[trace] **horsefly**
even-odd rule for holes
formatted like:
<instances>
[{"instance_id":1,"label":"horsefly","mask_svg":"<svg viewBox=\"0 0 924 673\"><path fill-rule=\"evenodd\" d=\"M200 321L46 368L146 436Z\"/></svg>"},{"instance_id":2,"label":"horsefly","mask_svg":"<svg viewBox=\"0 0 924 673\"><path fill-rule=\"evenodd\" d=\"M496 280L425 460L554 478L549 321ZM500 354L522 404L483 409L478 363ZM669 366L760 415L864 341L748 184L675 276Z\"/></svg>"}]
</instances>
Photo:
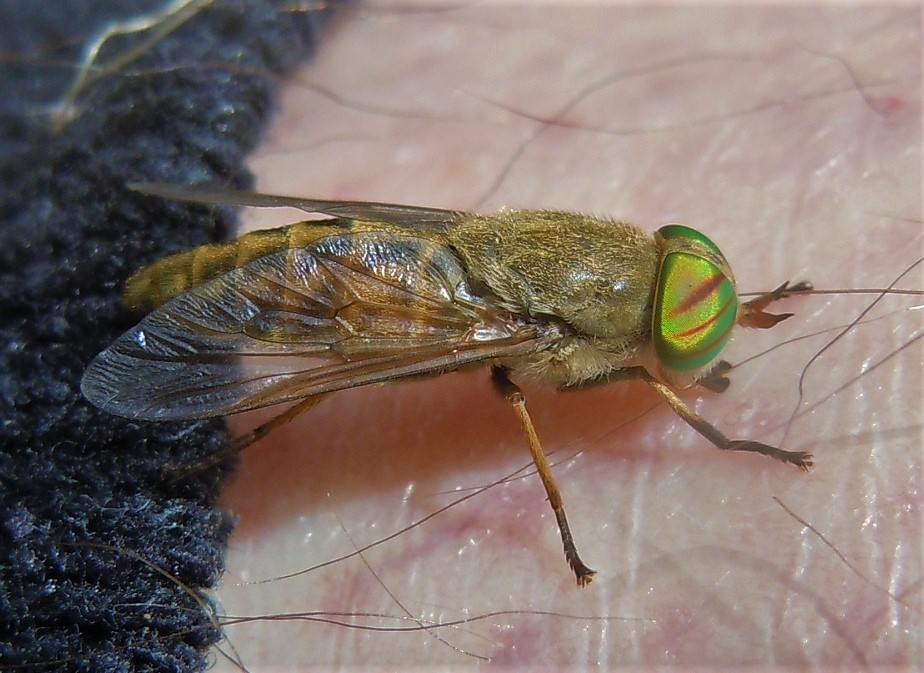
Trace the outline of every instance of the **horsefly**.
<instances>
[{"instance_id":1,"label":"horsefly","mask_svg":"<svg viewBox=\"0 0 924 673\"><path fill-rule=\"evenodd\" d=\"M727 388L727 363L717 359L736 325L768 329L792 314L775 315L764 311L771 302L811 288L807 283L786 284L747 302L739 300L732 271L718 247L702 233L677 223L664 226L652 236L630 224L560 211L505 210L489 216L446 210L384 203L319 200L143 183L132 188L149 195L209 204L294 207L329 217L246 234L231 243L206 245L164 258L135 273L126 283L123 299L129 308L150 313L93 360L82 378L82 394L97 407L119 416L147 420L196 419L236 413L283 403L294 403L286 411L237 440L230 449L237 452L337 390L448 372L481 364L489 365L495 389L513 406L556 518L567 561L581 587L591 582L595 573L579 558L561 497L518 388L510 376L523 376L568 389L613 381L640 380L654 388L680 417L720 449L758 452L808 470L813 457L749 440L731 440L692 410L673 391L694 382L719 392Z\"/></svg>"}]
</instances>

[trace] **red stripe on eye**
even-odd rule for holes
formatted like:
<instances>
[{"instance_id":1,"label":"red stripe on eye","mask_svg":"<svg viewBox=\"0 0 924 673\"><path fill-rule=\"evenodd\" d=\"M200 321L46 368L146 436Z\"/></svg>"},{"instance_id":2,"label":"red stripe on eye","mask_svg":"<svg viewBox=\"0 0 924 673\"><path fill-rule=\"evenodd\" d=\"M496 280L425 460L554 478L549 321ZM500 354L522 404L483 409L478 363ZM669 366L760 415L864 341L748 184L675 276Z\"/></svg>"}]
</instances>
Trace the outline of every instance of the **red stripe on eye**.
<instances>
[{"instance_id":1,"label":"red stripe on eye","mask_svg":"<svg viewBox=\"0 0 924 673\"><path fill-rule=\"evenodd\" d=\"M717 344L723 342L726 338L729 332L733 327L735 323L730 323L725 330L709 343L701 345L696 351L689 353L689 358L694 358L700 355L700 354L708 352L715 348Z\"/></svg>"},{"instance_id":2,"label":"red stripe on eye","mask_svg":"<svg viewBox=\"0 0 924 673\"><path fill-rule=\"evenodd\" d=\"M687 293L682 301L676 306L673 309L667 317L672 319L683 313L688 311L704 300L718 288L725 279L725 276L721 273L717 273L705 279L695 286Z\"/></svg>"},{"instance_id":3,"label":"red stripe on eye","mask_svg":"<svg viewBox=\"0 0 924 673\"><path fill-rule=\"evenodd\" d=\"M679 332L674 335L674 338L687 338L705 330L712 325L716 323L729 307L735 297L730 297L726 303L707 320L682 332Z\"/></svg>"}]
</instances>

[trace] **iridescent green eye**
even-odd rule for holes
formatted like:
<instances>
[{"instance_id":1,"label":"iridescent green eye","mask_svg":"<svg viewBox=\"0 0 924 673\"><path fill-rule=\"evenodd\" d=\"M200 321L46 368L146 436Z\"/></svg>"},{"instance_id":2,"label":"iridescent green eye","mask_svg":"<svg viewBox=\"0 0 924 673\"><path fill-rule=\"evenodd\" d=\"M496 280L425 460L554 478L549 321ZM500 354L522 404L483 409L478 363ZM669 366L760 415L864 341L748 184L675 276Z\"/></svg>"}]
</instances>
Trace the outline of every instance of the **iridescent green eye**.
<instances>
[{"instance_id":1,"label":"iridescent green eye","mask_svg":"<svg viewBox=\"0 0 924 673\"><path fill-rule=\"evenodd\" d=\"M664 242L653 316L653 337L655 349L661 363L669 369L680 372L692 370L706 365L717 356L728 340L737 317L738 297L725 258L712 241L696 230L680 225L667 225L657 232Z\"/></svg>"}]
</instances>

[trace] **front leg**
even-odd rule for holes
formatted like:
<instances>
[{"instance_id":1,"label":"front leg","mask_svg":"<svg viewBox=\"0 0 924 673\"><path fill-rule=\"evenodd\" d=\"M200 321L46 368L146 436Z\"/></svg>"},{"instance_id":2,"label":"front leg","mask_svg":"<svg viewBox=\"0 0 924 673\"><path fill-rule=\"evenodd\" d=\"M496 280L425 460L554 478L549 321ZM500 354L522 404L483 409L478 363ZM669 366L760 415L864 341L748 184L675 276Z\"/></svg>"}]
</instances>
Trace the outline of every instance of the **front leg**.
<instances>
[{"instance_id":1,"label":"front leg","mask_svg":"<svg viewBox=\"0 0 924 673\"><path fill-rule=\"evenodd\" d=\"M730 384L730 379L724 375L732 369L732 364L725 360L720 360L707 375L697 381L695 383L715 393L721 393L726 391Z\"/></svg>"},{"instance_id":2,"label":"front leg","mask_svg":"<svg viewBox=\"0 0 924 673\"><path fill-rule=\"evenodd\" d=\"M813 464L813 456L806 452L792 452L751 440L733 440L728 438L710 423L688 407L670 387L654 378L644 367L638 366L616 370L603 379L593 381L592 385L619 381L642 380L656 390L679 416L700 434L706 438L716 447L723 450L746 451L759 453L796 466L807 472ZM697 383L718 393L724 391L728 385L728 379L722 375L732 367L722 360L714 371L718 373L718 377L709 376ZM577 386L565 389L571 390Z\"/></svg>"},{"instance_id":3,"label":"front leg","mask_svg":"<svg viewBox=\"0 0 924 673\"><path fill-rule=\"evenodd\" d=\"M671 388L656 379L642 367L635 368L639 378L658 391L675 412L692 427L719 449L728 450L756 452L796 466L807 472L813 464L813 456L806 452L792 452L751 440L732 440L728 438L711 424L687 406Z\"/></svg>"}]
</instances>

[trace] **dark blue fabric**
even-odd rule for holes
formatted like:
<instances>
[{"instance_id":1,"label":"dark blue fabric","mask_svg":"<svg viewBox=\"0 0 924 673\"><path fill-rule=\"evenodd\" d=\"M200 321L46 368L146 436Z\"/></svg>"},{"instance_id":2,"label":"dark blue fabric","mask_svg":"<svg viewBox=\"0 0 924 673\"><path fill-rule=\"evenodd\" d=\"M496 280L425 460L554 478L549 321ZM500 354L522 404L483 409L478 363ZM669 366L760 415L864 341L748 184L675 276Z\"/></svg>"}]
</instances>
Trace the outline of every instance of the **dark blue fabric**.
<instances>
[{"instance_id":1,"label":"dark blue fabric","mask_svg":"<svg viewBox=\"0 0 924 673\"><path fill-rule=\"evenodd\" d=\"M110 417L88 405L78 393L81 371L95 353L138 319L120 307L119 286L134 269L158 256L224 236L233 225L233 212L161 202L126 191L128 181L249 183L241 164L265 125L279 77L309 55L320 15L315 12L278 12L282 2L219 0L118 74L95 82L78 101L78 116L58 133L51 131L47 111L67 87L83 46L107 21L156 8L163 3L117 0L36 2L0 1L0 269L0 667L45 663L39 670L110 671L190 671L204 668L209 645L219 637L199 603L141 558L198 591L213 586L222 569L222 554L233 523L213 505L227 467L208 470L174 488L160 478L164 463L189 463L218 450L225 440L222 422L143 424Z\"/></svg>"}]
</instances>

